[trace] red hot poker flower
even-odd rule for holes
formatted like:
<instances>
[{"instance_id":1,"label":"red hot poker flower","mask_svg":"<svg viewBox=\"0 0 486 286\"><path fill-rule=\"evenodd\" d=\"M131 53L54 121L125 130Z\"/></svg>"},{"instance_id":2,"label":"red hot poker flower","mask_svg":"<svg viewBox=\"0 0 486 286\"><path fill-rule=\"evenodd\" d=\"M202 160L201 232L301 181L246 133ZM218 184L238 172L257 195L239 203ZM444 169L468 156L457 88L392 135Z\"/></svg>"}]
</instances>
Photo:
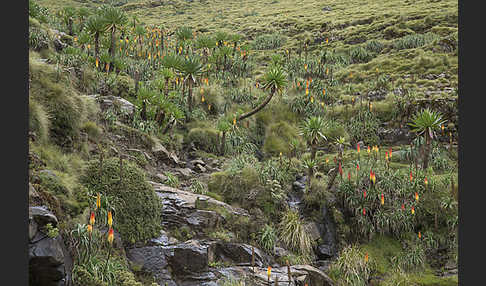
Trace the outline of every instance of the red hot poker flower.
<instances>
[{"instance_id":1,"label":"red hot poker flower","mask_svg":"<svg viewBox=\"0 0 486 286\"><path fill-rule=\"evenodd\" d=\"M114 236L113 228L110 227L108 235L108 238L107 239L110 244L110 246L113 242Z\"/></svg>"},{"instance_id":2,"label":"red hot poker flower","mask_svg":"<svg viewBox=\"0 0 486 286\"><path fill-rule=\"evenodd\" d=\"M360 145L358 142L357 147L357 152L360 153Z\"/></svg>"},{"instance_id":3,"label":"red hot poker flower","mask_svg":"<svg viewBox=\"0 0 486 286\"><path fill-rule=\"evenodd\" d=\"M362 213L364 215L366 215L366 212L365 208L363 208Z\"/></svg>"},{"instance_id":4,"label":"red hot poker flower","mask_svg":"<svg viewBox=\"0 0 486 286\"><path fill-rule=\"evenodd\" d=\"M89 224L94 225L95 221L95 216L94 212L91 212L90 218L89 220Z\"/></svg>"}]
</instances>

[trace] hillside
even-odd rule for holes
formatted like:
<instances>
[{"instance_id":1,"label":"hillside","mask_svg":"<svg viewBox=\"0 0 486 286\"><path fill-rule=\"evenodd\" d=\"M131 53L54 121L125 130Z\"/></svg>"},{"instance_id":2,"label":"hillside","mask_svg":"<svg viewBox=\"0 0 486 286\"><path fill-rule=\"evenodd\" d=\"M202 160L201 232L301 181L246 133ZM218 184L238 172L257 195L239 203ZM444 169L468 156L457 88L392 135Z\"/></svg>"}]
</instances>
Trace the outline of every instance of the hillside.
<instances>
[{"instance_id":1,"label":"hillside","mask_svg":"<svg viewBox=\"0 0 486 286\"><path fill-rule=\"evenodd\" d=\"M457 204L458 52L457 1L301 1L297 4L291 1L118 1L110 5L97 1L30 0L29 17L29 243L31 285L59 285L61 277L71 285L263 285L281 283L295 285L457 285Z\"/></svg>"}]
</instances>

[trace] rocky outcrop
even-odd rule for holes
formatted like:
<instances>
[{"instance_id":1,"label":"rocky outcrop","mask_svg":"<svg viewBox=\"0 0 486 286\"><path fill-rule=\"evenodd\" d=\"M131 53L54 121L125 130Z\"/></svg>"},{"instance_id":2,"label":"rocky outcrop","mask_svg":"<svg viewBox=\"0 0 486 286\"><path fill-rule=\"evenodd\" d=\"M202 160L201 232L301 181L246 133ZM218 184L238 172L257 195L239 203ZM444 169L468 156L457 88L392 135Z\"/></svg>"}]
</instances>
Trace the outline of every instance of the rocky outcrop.
<instances>
[{"instance_id":1,"label":"rocky outcrop","mask_svg":"<svg viewBox=\"0 0 486 286\"><path fill-rule=\"evenodd\" d=\"M250 266L252 262L252 246L247 244L239 243L228 243L220 241L211 245L209 250L210 252L209 258L211 262L222 262L228 264L242 266ZM266 266L270 264L270 260L268 256L262 251L255 247L253 248L254 254L254 258L255 266L260 267Z\"/></svg>"},{"instance_id":2,"label":"rocky outcrop","mask_svg":"<svg viewBox=\"0 0 486 286\"><path fill-rule=\"evenodd\" d=\"M58 221L56 217L44 207L37 206L29 208L29 273L30 285L49 286L60 286L69 285L70 277L70 270L72 266L72 261L68 253L61 236L51 237L45 233L45 226L50 223L53 227L57 226Z\"/></svg>"},{"instance_id":3,"label":"rocky outcrop","mask_svg":"<svg viewBox=\"0 0 486 286\"><path fill-rule=\"evenodd\" d=\"M243 209L235 208L223 202L219 201L207 196L184 191L173 188L154 182L150 182L154 188L155 192L162 199L162 207L163 223L165 227L172 228L174 227L179 228L184 225L186 225L197 232L202 234L205 230L216 227L225 223L224 217L216 211L211 210L199 209L196 206L196 202L201 205L224 209L227 212L236 215L249 216L248 212Z\"/></svg>"}]
</instances>

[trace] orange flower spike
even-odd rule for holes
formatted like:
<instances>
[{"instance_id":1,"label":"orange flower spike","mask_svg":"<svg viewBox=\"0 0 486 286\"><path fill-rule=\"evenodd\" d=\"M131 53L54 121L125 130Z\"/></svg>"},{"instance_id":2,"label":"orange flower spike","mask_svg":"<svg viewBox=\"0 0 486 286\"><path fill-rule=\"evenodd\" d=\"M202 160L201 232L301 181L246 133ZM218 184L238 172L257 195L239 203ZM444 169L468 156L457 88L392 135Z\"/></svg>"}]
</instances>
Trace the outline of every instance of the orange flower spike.
<instances>
[{"instance_id":1,"label":"orange flower spike","mask_svg":"<svg viewBox=\"0 0 486 286\"><path fill-rule=\"evenodd\" d=\"M236 116L233 120L233 124L235 127L236 123Z\"/></svg>"},{"instance_id":2,"label":"orange flower spike","mask_svg":"<svg viewBox=\"0 0 486 286\"><path fill-rule=\"evenodd\" d=\"M114 233L113 228L110 227L108 234L108 238L107 239L110 244L111 245L112 245L114 238Z\"/></svg>"},{"instance_id":3,"label":"orange flower spike","mask_svg":"<svg viewBox=\"0 0 486 286\"><path fill-rule=\"evenodd\" d=\"M367 150L368 155L371 151L370 146L368 146L367 149Z\"/></svg>"},{"instance_id":4,"label":"orange flower spike","mask_svg":"<svg viewBox=\"0 0 486 286\"><path fill-rule=\"evenodd\" d=\"M89 223L90 225L94 225L95 221L95 216L94 212L91 212L90 219L89 218Z\"/></svg>"},{"instance_id":5,"label":"orange flower spike","mask_svg":"<svg viewBox=\"0 0 486 286\"><path fill-rule=\"evenodd\" d=\"M420 240L422 236L420 230L418 233L418 237Z\"/></svg>"},{"instance_id":6,"label":"orange flower spike","mask_svg":"<svg viewBox=\"0 0 486 286\"><path fill-rule=\"evenodd\" d=\"M97 195L96 205L96 209L102 208L101 207L101 196L99 192Z\"/></svg>"},{"instance_id":7,"label":"orange flower spike","mask_svg":"<svg viewBox=\"0 0 486 286\"><path fill-rule=\"evenodd\" d=\"M326 67L326 75L328 75L329 71L328 67L327 69Z\"/></svg>"},{"instance_id":8,"label":"orange flower spike","mask_svg":"<svg viewBox=\"0 0 486 286\"><path fill-rule=\"evenodd\" d=\"M95 64L98 69L99 66L99 60L100 59L96 58Z\"/></svg>"},{"instance_id":9,"label":"orange flower spike","mask_svg":"<svg viewBox=\"0 0 486 286\"><path fill-rule=\"evenodd\" d=\"M110 210L108 213L108 221L107 219L109 227L111 228L113 221L112 214Z\"/></svg>"},{"instance_id":10,"label":"orange flower spike","mask_svg":"<svg viewBox=\"0 0 486 286\"><path fill-rule=\"evenodd\" d=\"M357 153L360 153L360 144L357 144Z\"/></svg>"},{"instance_id":11,"label":"orange flower spike","mask_svg":"<svg viewBox=\"0 0 486 286\"><path fill-rule=\"evenodd\" d=\"M392 157L392 149L390 146L389 151L388 153L389 155L390 160Z\"/></svg>"},{"instance_id":12,"label":"orange flower spike","mask_svg":"<svg viewBox=\"0 0 486 286\"><path fill-rule=\"evenodd\" d=\"M322 92L323 94L324 97L326 93L326 90L324 88Z\"/></svg>"},{"instance_id":13,"label":"orange flower spike","mask_svg":"<svg viewBox=\"0 0 486 286\"><path fill-rule=\"evenodd\" d=\"M325 160L326 164L329 162L329 158L326 158Z\"/></svg>"},{"instance_id":14,"label":"orange flower spike","mask_svg":"<svg viewBox=\"0 0 486 286\"><path fill-rule=\"evenodd\" d=\"M269 266L268 265L267 272L268 277L272 276L271 275L271 272L272 268L273 267Z\"/></svg>"},{"instance_id":15,"label":"orange flower spike","mask_svg":"<svg viewBox=\"0 0 486 286\"><path fill-rule=\"evenodd\" d=\"M420 200L419 199L419 196L417 192L415 192L415 196L414 196L416 201Z\"/></svg>"},{"instance_id":16,"label":"orange flower spike","mask_svg":"<svg viewBox=\"0 0 486 286\"><path fill-rule=\"evenodd\" d=\"M87 230L90 236L91 236L93 228L92 229L92 225L88 224L87 226Z\"/></svg>"},{"instance_id":17,"label":"orange flower spike","mask_svg":"<svg viewBox=\"0 0 486 286\"><path fill-rule=\"evenodd\" d=\"M414 181L413 180L412 170L411 172L410 170L410 182Z\"/></svg>"},{"instance_id":18,"label":"orange flower spike","mask_svg":"<svg viewBox=\"0 0 486 286\"><path fill-rule=\"evenodd\" d=\"M415 210L414 206L412 206L411 211L412 215L416 214L415 213Z\"/></svg>"},{"instance_id":19,"label":"orange flower spike","mask_svg":"<svg viewBox=\"0 0 486 286\"><path fill-rule=\"evenodd\" d=\"M369 258L369 256L367 252L365 255L365 262L368 262Z\"/></svg>"},{"instance_id":20,"label":"orange flower spike","mask_svg":"<svg viewBox=\"0 0 486 286\"><path fill-rule=\"evenodd\" d=\"M389 157L388 152L385 152L385 160L388 161Z\"/></svg>"},{"instance_id":21,"label":"orange flower spike","mask_svg":"<svg viewBox=\"0 0 486 286\"><path fill-rule=\"evenodd\" d=\"M306 96L309 95L309 90L310 89L306 88L305 93Z\"/></svg>"},{"instance_id":22,"label":"orange flower spike","mask_svg":"<svg viewBox=\"0 0 486 286\"><path fill-rule=\"evenodd\" d=\"M425 186L429 185L428 184L428 181L427 177L425 177L424 182Z\"/></svg>"},{"instance_id":23,"label":"orange flower spike","mask_svg":"<svg viewBox=\"0 0 486 286\"><path fill-rule=\"evenodd\" d=\"M381 205L384 205L384 194L381 194Z\"/></svg>"}]
</instances>

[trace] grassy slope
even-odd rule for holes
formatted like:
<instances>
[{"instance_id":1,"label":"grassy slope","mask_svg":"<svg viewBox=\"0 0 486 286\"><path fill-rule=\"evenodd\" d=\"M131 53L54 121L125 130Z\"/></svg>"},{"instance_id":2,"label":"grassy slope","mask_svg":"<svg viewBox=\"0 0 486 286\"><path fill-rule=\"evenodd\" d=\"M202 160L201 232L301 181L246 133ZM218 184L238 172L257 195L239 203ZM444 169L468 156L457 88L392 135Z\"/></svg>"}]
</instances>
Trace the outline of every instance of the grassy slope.
<instances>
[{"instance_id":1,"label":"grassy slope","mask_svg":"<svg viewBox=\"0 0 486 286\"><path fill-rule=\"evenodd\" d=\"M285 49L298 50L303 39L311 39L310 50L315 50L325 38L329 38L328 49L344 50L370 40L379 40L385 44L390 44L397 38L413 33L431 32L444 36L458 31L458 1L447 0L443 1L421 0L417 1L400 0L380 1L367 0L363 1L352 1L332 0L328 1L302 0L297 4L290 0L245 1L225 0L188 1L184 0L174 0L153 8L150 3L155 1L130 1L121 7L127 12L138 17L142 23L161 25L171 29L181 26L189 26L200 32L214 32L218 30L242 34L249 43L261 34L281 33L287 39L278 52L283 53ZM448 54L424 48L402 50L386 49L368 63L350 65L336 75L342 79L351 72L355 75L353 81L359 81L373 78L376 68L394 80L399 79L404 86L411 85L423 91L429 90L438 93L443 93L445 87L457 88L457 54ZM57 0L40 0L39 3L53 10L68 6L81 7L94 7L99 4L90 2L82 3L70 0L61 2ZM445 73L445 78L433 79L424 77L428 75ZM256 51L259 57L272 54L276 50ZM420 80L402 77L411 74L419 74Z\"/></svg>"},{"instance_id":2,"label":"grassy slope","mask_svg":"<svg viewBox=\"0 0 486 286\"><path fill-rule=\"evenodd\" d=\"M277 50L255 51L259 57L290 49L294 50L299 48L301 39L307 37L313 40L329 38L328 47L335 49L347 49L357 44L371 40L379 40L385 43L391 43L400 36L390 36L386 31L393 27L405 34L414 32L421 33L432 31L446 35L457 31L457 1L433 1L429 0L413 1L394 0L386 1L375 1L371 0L353 1L332 0L324 2L313 0L302 0L297 5L291 0L245 1L226 0L188 1L174 0L167 4L150 8L149 1L131 1L123 6L129 14L134 14L146 24L162 24L171 29L181 26L190 26L201 32L212 32L223 30L233 33L238 32L244 35L246 41L250 42L260 35L270 33L281 33L287 37L285 44ZM403 85L418 85L430 90L440 90L446 87L457 87L457 54L447 54L424 48L401 50L387 49L366 64L352 64L341 70L339 76L343 78L352 71L355 76L354 80L365 80L377 68L389 75L395 80L400 79ZM72 1L48 0L38 0L39 4L54 10L71 5L77 7L93 7L99 4ZM416 285L444 285L429 272L412 277ZM424 75L445 73L447 77L440 79L426 79ZM417 73L422 79L416 82L402 76ZM380 252L374 243L363 246L373 252ZM383 258L382 268L386 273L387 263ZM316 49L321 44L310 45L311 50ZM332 11L322 11L326 7L330 7Z\"/></svg>"}]
</instances>

